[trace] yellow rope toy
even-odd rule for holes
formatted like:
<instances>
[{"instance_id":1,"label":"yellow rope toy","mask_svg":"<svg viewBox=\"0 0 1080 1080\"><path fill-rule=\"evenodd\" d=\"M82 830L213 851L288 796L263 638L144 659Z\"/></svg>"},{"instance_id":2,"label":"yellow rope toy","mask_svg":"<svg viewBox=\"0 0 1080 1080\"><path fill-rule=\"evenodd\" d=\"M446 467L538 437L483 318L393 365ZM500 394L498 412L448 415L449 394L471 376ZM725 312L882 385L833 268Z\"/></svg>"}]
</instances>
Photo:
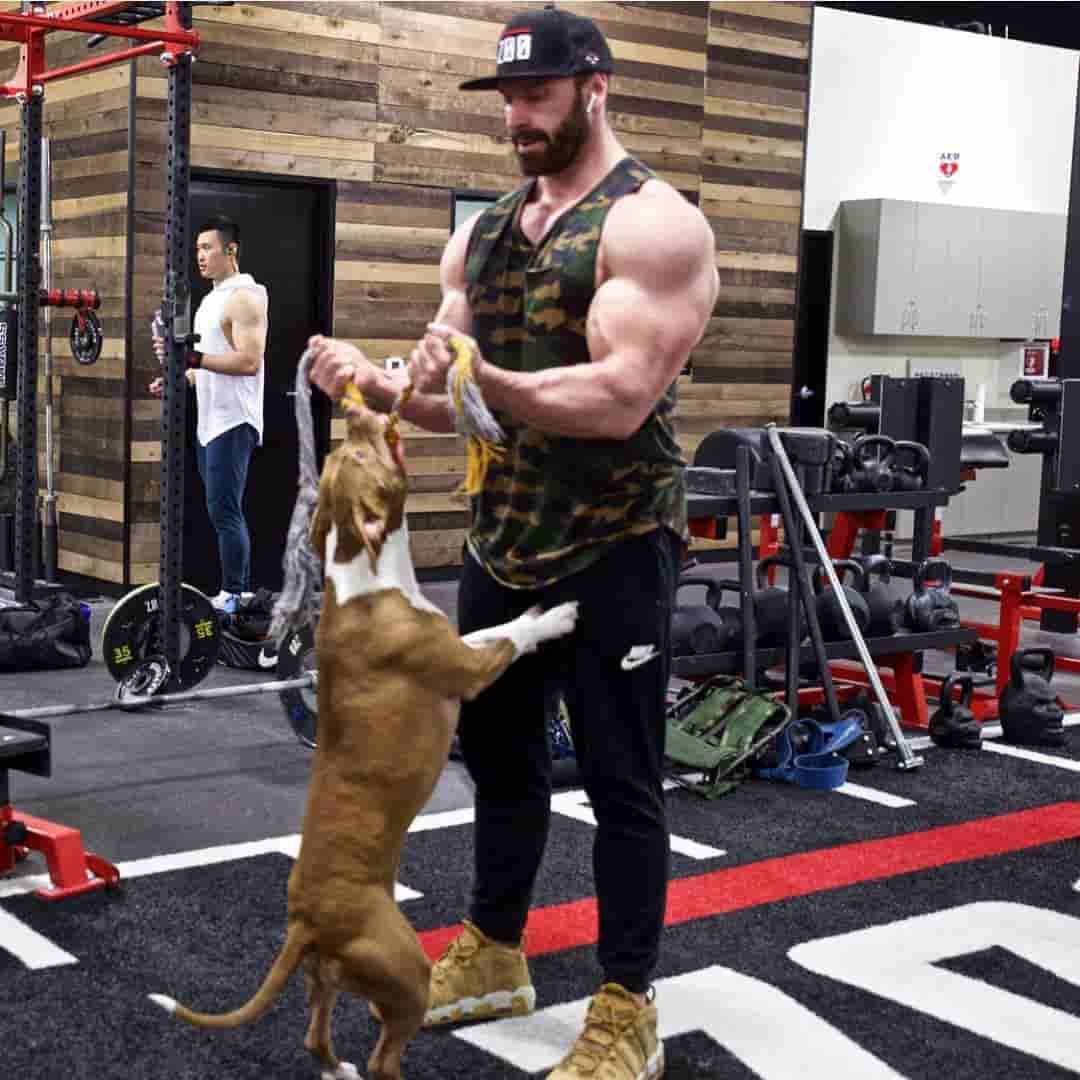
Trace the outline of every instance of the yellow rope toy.
<instances>
[{"instance_id":1,"label":"yellow rope toy","mask_svg":"<svg viewBox=\"0 0 1080 1080\"><path fill-rule=\"evenodd\" d=\"M454 360L447 373L447 392L454 411L456 430L467 437L466 475L458 492L472 496L481 492L490 462L501 460L504 454L501 444L505 436L500 426L482 399L473 370L473 349L465 339L453 336L448 344ZM414 384L409 382L395 400L390 413L386 437L392 448L400 438L398 426L401 411L414 392ZM346 402L362 408L365 404L363 395L353 382L348 382L342 395Z\"/></svg>"},{"instance_id":2,"label":"yellow rope toy","mask_svg":"<svg viewBox=\"0 0 1080 1080\"><path fill-rule=\"evenodd\" d=\"M505 438L504 432L484 402L473 371L474 352L468 341L458 337L451 337L449 347L454 359L447 373L447 392L455 414L455 426L459 433L467 436L467 461L466 474L459 492L472 496L480 493L491 462L501 460L505 452L501 444Z\"/></svg>"}]
</instances>

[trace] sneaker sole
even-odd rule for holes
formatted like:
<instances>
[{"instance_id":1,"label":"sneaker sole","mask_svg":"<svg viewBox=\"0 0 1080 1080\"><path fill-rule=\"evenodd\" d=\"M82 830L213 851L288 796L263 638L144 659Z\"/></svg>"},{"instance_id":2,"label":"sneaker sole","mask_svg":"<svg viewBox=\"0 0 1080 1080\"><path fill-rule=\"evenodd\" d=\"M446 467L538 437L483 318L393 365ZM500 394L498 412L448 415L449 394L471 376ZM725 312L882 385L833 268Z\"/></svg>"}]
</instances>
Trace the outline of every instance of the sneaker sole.
<instances>
[{"instance_id":1,"label":"sneaker sole","mask_svg":"<svg viewBox=\"0 0 1080 1080\"><path fill-rule=\"evenodd\" d=\"M665 1071L665 1062L663 1046L661 1042L653 1055L649 1058L644 1067L634 1078L634 1080L660 1080ZM576 1071L573 1075L579 1075Z\"/></svg>"},{"instance_id":2,"label":"sneaker sole","mask_svg":"<svg viewBox=\"0 0 1080 1080\"><path fill-rule=\"evenodd\" d=\"M527 1015L535 1010L536 990L530 985L513 991L499 991L476 998L464 998L443 1007L428 1010L422 1023L425 1028L466 1022Z\"/></svg>"}]
</instances>

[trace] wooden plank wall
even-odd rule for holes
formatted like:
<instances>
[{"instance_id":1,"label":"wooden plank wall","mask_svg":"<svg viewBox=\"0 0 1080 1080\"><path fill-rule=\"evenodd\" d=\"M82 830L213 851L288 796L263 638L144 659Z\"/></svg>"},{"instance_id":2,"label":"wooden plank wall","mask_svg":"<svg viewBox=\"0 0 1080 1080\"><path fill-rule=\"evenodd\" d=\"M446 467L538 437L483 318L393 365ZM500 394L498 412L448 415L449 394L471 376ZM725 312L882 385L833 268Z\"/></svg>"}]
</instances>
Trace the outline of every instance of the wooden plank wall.
<instances>
[{"instance_id":1,"label":"wooden plank wall","mask_svg":"<svg viewBox=\"0 0 1080 1080\"><path fill-rule=\"evenodd\" d=\"M519 182L496 95L460 93L459 81L490 70L499 28L510 14L542 2L289 2L197 7L196 24L204 43L194 68L192 167L337 180L334 333L360 345L374 361L409 350L438 304L438 258L449 236L453 190L508 191ZM717 235L722 292L707 334L693 356L693 375L682 379L679 437L689 456L707 431L786 418L791 370L811 7L810 3L583 2L562 5L596 20L609 38L619 66L609 107L621 142L704 210ZM97 369L74 371L60 344L62 567L110 581L133 584L157 578L159 542L160 404L145 391L156 370L149 339L149 318L160 297L164 252L166 79L158 60L137 60L132 351L129 384L131 427L126 461L122 443L124 409L122 307L126 207L128 66L50 87L46 116L54 137L58 272L92 278L106 293L106 351ZM418 566L456 565L466 524L465 506L454 492L463 476L464 454L460 439L408 430L411 529ZM0 106L0 123L17 132L17 116ZM123 566L124 527L131 543L129 564ZM56 42L73 56L85 42Z\"/></svg>"},{"instance_id":2,"label":"wooden plank wall","mask_svg":"<svg viewBox=\"0 0 1080 1080\"><path fill-rule=\"evenodd\" d=\"M490 72L495 45L503 22L524 5L511 3L404 3L382 4L377 119L389 127L376 144L374 183L344 190L339 201L337 329L376 357L409 350L437 302L437 257L449 234L451 191L456 188L505 192L520 184L520 174L504 134L501 102L496 94L459 92L461 80ZM704 96L706 5L693 3L565 3L566 8L595 18L609 39L621 67L608 110L623 144L696 202L698 197ZM464 504L454 493L463 478L463 450L457 437L413 433L407 443L413 487L410 526L420 566L457 564L468 519ZM398 204L406 215L399 220L386 217L386 203ZM376 249L401 253L393 262L379 256ZM346 205L356 195L360 206Z\"/></svg>"},{"instance_id":3,"label":"wooden plank wall","mask_svg":"<svg viewBox=\"0 0 1080 1080\"><path fill-rule=\"evenodd\" d=\"M701 206L716 233L721 294L705 338L695 354L693 382L682 398L680 430L684 449L691 453L706 433L723 426L759 426L771 420L786 422L789 414L809 76L809 52L812 4L794 3L711 2L709 16L705 115L702 148Z\"/></svg>"},{"instance_id":4,"label":"wooden plank wall","mask_svg":"<svg viewBox=\"0 0 1080 1080\"><path fill-rule=\"evenodd\" d=\"M124 582L124 543L125 413L124 280L126 235L129 65L122 64L107 70L49 84L46 92L44 134L51 139L53 215L53 283L59 287L96 287L103 297L100 315L105 337L101 358L93 368L81 367L73 361L68 343L71 312L53 312L54 461L59 531L58 567L62 570L117 584ZM18 179L20 107L4 98L0 102L0 125L7 133L6 160L8 180ZM47 59L51 67L86 59L86 35L52 34L47 40ZM44 337L39 354L39 482L45 491ZM18 64L19 47L6 45L0 52L0 79L8 80ZM107 52L116 47L105 43L95 52ZM18 4L5 4L4 9L18 9ZM15 407L10 412L14 429Z\"/></svg>"}]
</instances>

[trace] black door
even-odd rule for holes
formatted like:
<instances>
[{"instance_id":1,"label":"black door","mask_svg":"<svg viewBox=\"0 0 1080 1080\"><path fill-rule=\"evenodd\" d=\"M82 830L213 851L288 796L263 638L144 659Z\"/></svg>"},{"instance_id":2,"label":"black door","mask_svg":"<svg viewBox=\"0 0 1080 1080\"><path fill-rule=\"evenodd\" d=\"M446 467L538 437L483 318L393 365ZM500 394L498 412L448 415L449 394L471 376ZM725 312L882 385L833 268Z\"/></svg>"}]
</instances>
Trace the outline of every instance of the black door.
<instances>
[{"instance_id":1,"label":"black door","mask_svg":"<svg viewBox=\"0 0 1080 1080\"><path fill-rule=\"evenodd\" d=\"M193 171L190 191L192 236L202 222L220 213L237 222L241 231L240 269L267 288L269 297L269 333L265 361L264 440L252 457L244 505L252 543L251 584L278 590L282 582L282 555L297 488L298 446L293 393L296 366L310 334L330 331L330 283L332 279L332 185L220 175ZM184 558L184 579L212 596L222 587L216 537L208 518L194 451L196 422L193 394L188 414ZM329 409L325 398L319 393L312 397L317 445L321 460L329 438ZM192 257L192 312L210 288L199 276Z\"/></svg>"},{"instance_id":2,"label":"black door","mask_svg":"<svg viewBox=\"0 0 1080 1080\"><path fill-rule=\"evenodd\" d=\"M792 383L791 422L793 426L820 427L824 425L827 404L824 400L826 389L833 248L833 232L825 230L803 230L801 238L798 283L798 303Z\"/></svg>"}]
</instances>

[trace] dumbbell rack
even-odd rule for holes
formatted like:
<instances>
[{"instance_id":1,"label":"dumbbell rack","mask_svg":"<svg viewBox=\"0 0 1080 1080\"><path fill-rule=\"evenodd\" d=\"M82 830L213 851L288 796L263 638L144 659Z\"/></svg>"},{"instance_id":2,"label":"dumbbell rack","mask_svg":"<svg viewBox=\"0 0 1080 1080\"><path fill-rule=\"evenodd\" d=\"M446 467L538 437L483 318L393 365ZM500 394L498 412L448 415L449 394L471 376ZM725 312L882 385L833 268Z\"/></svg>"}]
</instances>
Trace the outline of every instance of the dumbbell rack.
<instances>
[{"instance_id":1,"label":"dumbbell rack","mask_svg":"<svg viewBox=\"0 0 1080 1080\"><path fill-rule=\"evenodd\" d=\"M899 632L890 636L865 639L870 655L892 669L893 677L885 682L890 694L894 693L906 726L927 729L929 724L927 701L921 673L921 656L927 650L950 650L977 639L978 634L974 629L959 628L929 633ZM914 510L913 563L929 558L934 508L948 503L949 494L941 490L876 494L820 494L805 497L813 513L867 512L889 510ZM752 490L744 502L744 511L740 513L738 494L726 495L688 493L688 514L693 523L735 516L738 520L738 548L740 556L740 580L744 594L753 593L748 568L751 545L749 518L775 515L782 509L776 493ZM790 647L755 648L747 640L738 651L673 657L673 675L690 680L699 680L715 674L740 674L752 677L755 671L789 662ZM825 642L824 651L828 661L856 660L859 651L852 641ZM845 665L842 675L860 683L861 668L853 664L850 673Z\"/></svg>"}]
</instances>

